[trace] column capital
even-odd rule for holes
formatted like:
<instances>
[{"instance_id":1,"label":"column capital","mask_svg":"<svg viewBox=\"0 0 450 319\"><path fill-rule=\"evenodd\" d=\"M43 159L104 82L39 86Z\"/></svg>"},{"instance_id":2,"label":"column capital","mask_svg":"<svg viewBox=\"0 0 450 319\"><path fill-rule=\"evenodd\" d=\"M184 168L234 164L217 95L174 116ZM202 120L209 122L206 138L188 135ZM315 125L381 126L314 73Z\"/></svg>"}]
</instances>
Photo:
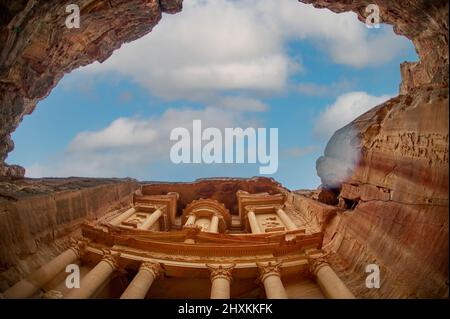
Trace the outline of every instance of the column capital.
<instances>
[{"instance_id":1,"label":"column capital","mask_svg":"<svg viewBox=\"0 0 450 319\"><path fill-rule=\"evenodd\" d=\"M77 256L79 259L83 255L86 249L89 242L87 239L81 238L75 238L71 237L70 240L70 245L69 249L73 251Z\"/></svg>"},{"instance_id":2,"label":"column capital","mask_svg":"<svg viewBox=\"0 0 450 319\"><path fill-rule=\"evenodd\" d=\"M163 272L163 270L160 264L156 262L142 262L142 264L140 266L139 271L146 271L150 273L154 278L155 279L159 277Z\"/></svg>"},{"instance_id":3,"label":"column capital","mask_svg":"<svg viewBox=\"0 0 450 319\"><path fill-rule=\"evenodd\" d=\"M109 249L102 249L103 255L103 257L101 261L104 261L108 263L112 268L113 269L118 269L119 267L119 263L120 255L122 255L118 252L114 252Z\"/></svg>"},{"instance_id":4,"label":"column capital","mask_svg":"<svg viewBox=\"0 0 450 319\"><path fill-rule=\"evenodd\" d=\"M222 278L228 280L230 283L232 280L232 270L234 269L235 265L236 264L226 265L216 265L206 264L206 267L209 269L210 273L210 277L211 281L213 281L217 278Z\"/></svg>"},{"instance_id":5,"label":"column capital","mask_svg":"<svg viewBox=\"0 0 450 319\"><path fill-rule=\"evenodd\" d=\"M167 212L167 205L156 205L155 206L154 205L155 211L159 210L163 213L161 214L166 214Z\"/></svg>"},{"instance_id":6,"label":"column capital","mask_svg":"<svg viewBox=\"0 0 450 319\"><path fill-rule=\"evenodd\" d=\"M316 275L317 275L317 273L322 267L326 266L330 266L327 260L325 255L314 257L310 255L308 255L307 258L309 266L309 270L311 274Z\"/></svg>"},{"instance_id":7,"label":"column capital","mask_svg":"<svg viewBox=\"0 0 450 319\"><path fill-rule=\"evenodd\" d=\"M274 262L271 261L267 263L257 263L259 273L258 280L258 281L263 282L266 278L270 276L274 276L281 277L281 265L282 263L278 261Z\"/></svg>"},{"instance_id":8,"label":"column capital","mask_svg":"<svg viewBox=\"0 0 450 319\"><path fill-rule=\"evenodd\" d=\"M244 213L246 217L250 212L254 212L252 213L256 214L255 211L257 206L255 205L247 205L246 207L245 205Z\"/></svg>"}]
</instances>

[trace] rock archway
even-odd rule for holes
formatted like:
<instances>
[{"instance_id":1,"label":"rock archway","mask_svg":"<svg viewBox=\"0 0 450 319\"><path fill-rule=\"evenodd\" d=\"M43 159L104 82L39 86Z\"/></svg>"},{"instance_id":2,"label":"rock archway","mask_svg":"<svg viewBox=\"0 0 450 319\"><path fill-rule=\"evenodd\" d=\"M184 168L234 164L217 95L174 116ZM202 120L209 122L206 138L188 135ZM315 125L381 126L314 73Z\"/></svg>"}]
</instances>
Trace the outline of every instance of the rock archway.
<instances>
[{"instance_id":1,"label":"rock archway","mask_svg":"<svg viewBox=\"0 0 450 319\"><path fill-rule=\"evenodd\" d=\"M349 202L353 203L345 213L332 215L323 226L328 240L327 245L336 268L356 295L364 297L448 297L448 39L448 1L444 0L372 0L302 0L319 8L327 8L335 12L353 11L364 22L366 6L372 2L379 5L383 22L393 25L395 32L409 38L415 45L420 61L416 63L405 62L401 66L402 81L399 96L375 108L335 133L317 167L325 192L328 187L341 203ZM18 166L5 164L5 159L14 146L10 135L18 126L24 115L32 113L38 101L45 98L65 73L98 60L103 61L125 42L133 41L151 31L165 13L176 13L182 9L182 0L78 0L82 17L81 29L68 29L64 27L66 3L59 1L16 0L3 2L0 18L0 176L22 177L25 170ZM361 152L361 160L346 180L336 181L330 170L340 165L341 155L335 146L355 142L354 146ZM364 286L365 266L371 263L378 263L383 271L382 288L369 290ZM358 137L356 143L349 134L349 127Z\"/></svg>"}]
</instances>

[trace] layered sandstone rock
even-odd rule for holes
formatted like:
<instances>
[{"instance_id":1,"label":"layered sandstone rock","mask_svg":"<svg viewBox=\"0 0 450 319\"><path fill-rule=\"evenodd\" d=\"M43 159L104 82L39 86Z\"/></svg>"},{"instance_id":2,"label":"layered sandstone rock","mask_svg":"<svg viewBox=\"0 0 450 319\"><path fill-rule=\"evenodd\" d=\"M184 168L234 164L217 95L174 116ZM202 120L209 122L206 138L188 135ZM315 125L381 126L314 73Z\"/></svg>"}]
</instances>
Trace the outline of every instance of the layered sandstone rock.
<instances>
[{"instance_id":1,"label":"layered sandstone rock","mask_svg":"<svg viewBox=\"0 0 450 319\"><path fill-rule=\"evenodd\" d=\"M448 1L379 1L383 20L395 25L395 31L408 37L414 42L421 62L401 64L402 80L400 96L374 108L335 133L327 145L324 156L317 161L317 171L322 180L322 188L338 193L339 206L348 211L333 216L325 227L325 239L331 239L324 243L330 253L333 264L355 295L362 297L413 298L448 297L448 131L449 127L448 118ZM348 5L338 1L309 1L320 7L325 6L337 12L354 10L363 21L365 1L355 1ZM369 289L365 286L366 266L373 263L379 265L381 270L381 289Z\"/></svg>"},{"instance_id":2,"label":"layered sandstone rock","mask_svg":"<svg viewBox=\"0 0 450 319\"><path fill-rule=\"evenodd\" d=\"M148 195L162 195L171 192L175 192L179 194L177 202L177 209L180 216L186 205L196 200L208 198L212 199L224 204L231 214L238 215L238 203L236 194L239 190L251 193L262 193L275 194L287 192L289 191L272 178L262 177L254 177L252 178L206 178L198 179L192 182L143 182L144 185L141 191Z\"/></svg>"},{"instance_id":3,"label":"layered sandstone rock","mask_svg":"<svg viewBox=\"0 0 450 319\"><path fill-rule=\"evenodd\" d=\"M324 157L318 161L318 171L325 183L338 182L329 178L337 176L329 173L330 167L337 167L344 157L337 150L340 143L353 143L360 156L350 175L340 183L341 190L339 196L340 206L347 209L347 213L337 216L327 229L327 238L335 238L328 246L337 255L335 260L340 260L342 274L356 295L367 297L445 297L448 293L448 107L448 88L435 89L418 89L413 93L393 99L373 109L336 133L330 142ZM382 285L380 289L366 289L365 284L365 267L372 263L378 264L382 270Z\"/></svg>"},{"instance_id":4,"label":"layered sandstone rock","mask_svg":"<svg viewBox=\"0 0 450 319\"><path fill-rule=\"evenodd\" d=\"M41 179L37 180L29 179L14 180L2 179L0 183L0 290L4 290L26 275L30 273L65 249L69 243L69 236L79 235L80 224L86 221L93 220L110 211L129 205L131 201L131 193L139 187L135 180L67 178L69 179Z\"/></svg>"}]
</instances>

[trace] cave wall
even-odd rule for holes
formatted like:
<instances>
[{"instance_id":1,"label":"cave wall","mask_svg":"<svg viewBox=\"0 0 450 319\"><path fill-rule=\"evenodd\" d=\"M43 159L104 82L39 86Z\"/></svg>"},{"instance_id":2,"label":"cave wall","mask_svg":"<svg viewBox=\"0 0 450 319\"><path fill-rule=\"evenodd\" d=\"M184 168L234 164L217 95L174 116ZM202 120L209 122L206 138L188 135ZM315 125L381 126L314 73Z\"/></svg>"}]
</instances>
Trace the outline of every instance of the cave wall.
<instances>
[{"instance_id":1,"label":"cave wall","mask_svg":"<svg viewBox=\"0 0 450 319\"><path fill-rule=\"evenodd\" d=\"M324 244L334 267L356 296L370 298L448 298L448 186L448 131L449 101L448 78L448 1L373 1L379 3L383 20L394 25L395 31L411 39L416 47L421 62L401 64L402 82L400 86L400 95L374 108L335 133L329 141L324 154L317 162L317 172L322 181L322 188L338 194L339 206L346 211L332 216L324 225L326 234ZM359 13L359 17L362 21L365 1L353 1L350 5L340 1L319 1L311 1L316 7L327 7L338 12L352 10ZM367 264L377 264L380 268L381 287L377 289L368 289L365 284Z\"/></svg>"}]
</instances>

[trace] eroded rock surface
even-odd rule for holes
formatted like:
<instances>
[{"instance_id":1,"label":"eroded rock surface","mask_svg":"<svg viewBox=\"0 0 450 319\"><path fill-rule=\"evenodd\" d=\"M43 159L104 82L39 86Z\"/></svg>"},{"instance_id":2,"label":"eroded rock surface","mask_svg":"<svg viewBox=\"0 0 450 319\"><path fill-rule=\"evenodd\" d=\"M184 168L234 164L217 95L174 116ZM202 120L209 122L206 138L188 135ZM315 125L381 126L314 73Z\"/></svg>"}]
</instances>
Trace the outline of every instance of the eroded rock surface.
<instances>
[{"instance_id":1,"label":"eroded rock surface","mask_svg":"<svg viewBox=\"0 0 450 319\"><path fill-rule=\"evenodd\" d=\"M400 95L376 107L336 132L328 143L324 156L317 161L317 171L322 180L322 188L332 190L338 194L339 206L347 211L333 216L325 227L329 241L324 243L329 251L334 267L356 295L363 297L404 298L439 298L448 297L448 164L449 94L448 85L448 1L378 1L384 21L393 24L397 33L405 35L414 42L421 62L401 64L402 80ZM327 7L337 12L346 11L350 8L363 20L366 1L354 1L350 4L345 4L341 1L319 1L308 1L319 7ZM381 270L381 289L369 289L365 286L366 268L368 264L378 264Z\"/></svg>"},{"instance_id":2,"label":"eroded rock surface","mask_svg":"<svg viewBox=\"0 0 450 319\"><path fill-rule=\"evenodd\" d=\"M80 234L80 226L83 222L95 219L106 213L130 204L132 192L138 188L138 183L130 179L102 179L69 178L65 179L24 179L16 180L4 179L0 180L0 290L4 290L57 255L69 245L69 236L76 236Z\"/></svg>"},{"instance_id":3,"label":"eroded rock surface","mask_svg":"<svg viewBox=\"0 0 450 319\"><path fill-rule=\"evenodd\" d=\"M340 260L338 267L356 295L367 297L409 297L413 298L434 297L446 297L448 293L448 118L448 88L435 89L419 89L412 93L395 98L373 109L337 132L331 141L337 144L352 140L360 154L360 158L351 175L340 184L339 206L346 209L346 213L335 216L326 229L332 241L328 245L329 249L336 253L335 260ZM366 289L365 284L365 267L372 263L378 264L382 272L382 284L380 289ZM339 153L327 153L318 162L318 173L340 164ZM332 175L327 173L322 180L326 180Z\"/></svg>"}]
</instances>

